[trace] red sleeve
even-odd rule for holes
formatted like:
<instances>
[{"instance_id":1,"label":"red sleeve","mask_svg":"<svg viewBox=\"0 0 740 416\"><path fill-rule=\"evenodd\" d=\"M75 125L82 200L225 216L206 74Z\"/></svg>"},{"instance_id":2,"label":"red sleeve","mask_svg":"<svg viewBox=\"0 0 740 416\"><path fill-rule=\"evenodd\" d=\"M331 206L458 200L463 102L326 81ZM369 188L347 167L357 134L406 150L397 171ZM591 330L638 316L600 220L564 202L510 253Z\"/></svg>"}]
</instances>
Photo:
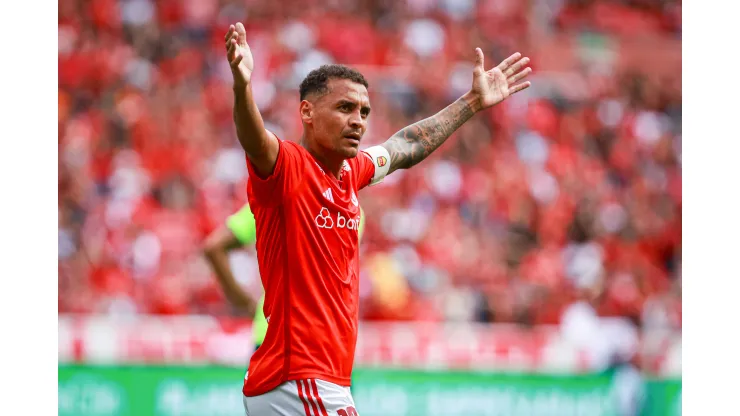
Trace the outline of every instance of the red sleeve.
<instances>
[{"instance_id":1,"label":"red sleeve","mask_svg":"<svg viewBox=\"0 0 740 416\"><path fill-rule=\"evenodd\" d=\"M356 182L358 185L358 190L363 188L369 185L375 173L375 166L371 159L369 155L362 150L355 159L357 163L356 164L356 168L352 170L355 172L356 178Z\"/></svg>"},{"instance_id":2,"label":"red sleeve","mask_svg":"<svg viewBox=\"0 0 740 416\"><path fill-rule=\"evenodd\" d=\"M306 170L302 168L304 160L300 151L295 143L278 139L279 145L278 155L274 171L270 175L265 178L260 177L251 161L246 156L246 162L249 174L249 184L250 204L255 203L263 205L273 205L280 204L283 200L284 196L290 194L293 189L300 183L300 173Z\"/></svg>"}]
</instances>

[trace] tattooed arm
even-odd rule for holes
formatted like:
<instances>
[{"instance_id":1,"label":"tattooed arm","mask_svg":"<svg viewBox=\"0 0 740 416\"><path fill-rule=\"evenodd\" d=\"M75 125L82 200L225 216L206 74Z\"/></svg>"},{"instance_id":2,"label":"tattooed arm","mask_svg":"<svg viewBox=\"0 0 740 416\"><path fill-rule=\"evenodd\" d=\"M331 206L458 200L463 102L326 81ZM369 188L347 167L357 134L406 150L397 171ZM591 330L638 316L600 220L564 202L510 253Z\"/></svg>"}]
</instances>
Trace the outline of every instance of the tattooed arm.
<instances>
[{"instance_id":1,"label":"tattooed arm","mask_svg":"<svg viewBox=\"0 0 740 416\"><path fill-rule=\"evenodd\" d=\"M407 169L419 163L445 142L448 137L477 112L490 107L504 100L511 95L530 86L530 82L516 83L531 72L530 68L523 69L529 61L529 58L522 58L517 52L489 71L484 71L483 52L477 47L476 52L477 58L473 73L473 84L470 91L435 115L408 126L395 134L382 145L390 154L390 173L398 169Z\"/></svg>"},{"instance_id":2,"label":"tattooed arm","mask_svg":"<svg viewBox=\"0 0 740 416\"><path fill-rule=\"evenodd\" d=\"M404 128L395 134L382 145L390 153L390 163L389 174L398 169L407 169L419 163L445 142L449 136L476 113L480 108L477 102L470 94L466 94L436 114Z\"/></svg>"}]
</instances>

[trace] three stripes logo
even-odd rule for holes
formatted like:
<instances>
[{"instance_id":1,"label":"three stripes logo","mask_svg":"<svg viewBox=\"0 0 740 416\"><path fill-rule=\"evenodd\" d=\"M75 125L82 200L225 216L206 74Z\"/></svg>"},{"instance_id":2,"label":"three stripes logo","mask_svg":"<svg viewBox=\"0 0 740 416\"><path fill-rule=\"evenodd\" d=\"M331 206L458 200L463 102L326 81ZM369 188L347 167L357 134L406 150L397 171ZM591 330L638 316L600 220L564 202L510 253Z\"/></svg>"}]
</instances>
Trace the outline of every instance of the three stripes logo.
<instances>
[{"instance_id":1,"label":"three stripes logo","mask_svg":"<svg viewBox=\"0 0 740 416\"><path fill-rule=\"evenodd\" d=\"M323 196L329 201L334 202L332 192L330 188L327 189L327 190L323 192Z\"/></svg>"},{"instance_id":2,"label":"three stripes logo","mask_svg":"<svg viewBox=\"0 0 740 416\"><path fill-rule=\"evenodd\" d=\"M318 387L315 379L309 379L307 380L296 380L298 395L303 405L305 414L307 416L328 416L328 413L319 394Z\"/></svg>"}]
</instances>

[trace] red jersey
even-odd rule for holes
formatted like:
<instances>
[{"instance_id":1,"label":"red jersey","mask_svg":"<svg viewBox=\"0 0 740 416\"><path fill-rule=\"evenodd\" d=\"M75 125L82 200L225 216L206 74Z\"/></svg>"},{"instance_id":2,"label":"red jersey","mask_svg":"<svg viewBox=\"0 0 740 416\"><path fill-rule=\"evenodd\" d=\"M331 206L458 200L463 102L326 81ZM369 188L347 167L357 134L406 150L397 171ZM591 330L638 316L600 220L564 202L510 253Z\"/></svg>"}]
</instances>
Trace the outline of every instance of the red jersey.
<instances>
[{"instance_id":1,"label":"red jersey","mask_svg":"<svg viewBox=\"0 0 740 416\"><path fill-rule=\"evenodd\" d=\"M360 221L360 206L357 194L360 189L382 178L375 171L375 164L384 165L388 162L384 156L371 156L363 151L357 157L345 161L339 181L330 173L305 149L296 143L279 140L279 150L274 172L264 180L257 175L251 162L247 159L250 176L248 183L249 204L256 218L256 246L262 283L265 290L264 313L269 325L266 337L251 359L243 390L244 396L255 396L268 392L286 381L314 378L349 387L357 336L358 322L358 280L359 270L358 229ZM388 171L381 167L378 172Z\"/></svg>"}]
</instances>

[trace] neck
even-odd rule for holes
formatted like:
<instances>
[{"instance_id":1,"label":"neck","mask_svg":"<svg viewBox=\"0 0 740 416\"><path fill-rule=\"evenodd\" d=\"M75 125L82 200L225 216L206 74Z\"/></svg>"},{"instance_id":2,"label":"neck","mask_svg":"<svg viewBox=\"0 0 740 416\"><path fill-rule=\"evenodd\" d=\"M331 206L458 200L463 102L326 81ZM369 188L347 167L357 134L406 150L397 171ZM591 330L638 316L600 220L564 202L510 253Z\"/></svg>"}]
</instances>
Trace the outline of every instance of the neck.
<instances>
[{"instance_id":1,"label":"neck","mask_svg":"<svg viewBox=\"0 0 740 416\"><path fill-rule=\"evenodd\" d=\"M300 145L306 149L315 159L319 161L323 168L333 175L337 179L339 179L345 158L340 157L335 157L324 151L323 152L319 149L319 145L314 140L310 141L305 139L305 135L301 137Z\"/></svg>"}]
</instances>

